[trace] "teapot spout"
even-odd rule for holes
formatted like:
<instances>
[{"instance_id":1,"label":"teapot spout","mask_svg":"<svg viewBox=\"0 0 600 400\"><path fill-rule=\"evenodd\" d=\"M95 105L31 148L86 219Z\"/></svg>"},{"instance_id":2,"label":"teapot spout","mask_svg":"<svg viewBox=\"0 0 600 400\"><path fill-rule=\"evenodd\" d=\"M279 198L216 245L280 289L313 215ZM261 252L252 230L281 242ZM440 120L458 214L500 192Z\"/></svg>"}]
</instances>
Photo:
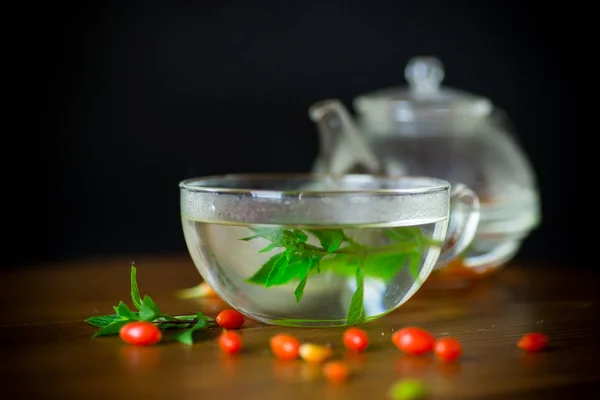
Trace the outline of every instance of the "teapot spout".
<instances>
[{"instance_id":1,"label":"teapot spout","mask_svg":"<svg viewBox=\"0 0 600 400\"><path fill-rule=\"evenodd\" d=\"M338 174L356 172L356 167L361 166L369 173L377 174L381 172L381 164L366 141L362 136L351 116L341 102L335 99L330 99L315 103L309 109L309 117L317 124L320 140L320 147L319 154L315 168L316 172L324 172Z\"/></svg>"}]
</instances>

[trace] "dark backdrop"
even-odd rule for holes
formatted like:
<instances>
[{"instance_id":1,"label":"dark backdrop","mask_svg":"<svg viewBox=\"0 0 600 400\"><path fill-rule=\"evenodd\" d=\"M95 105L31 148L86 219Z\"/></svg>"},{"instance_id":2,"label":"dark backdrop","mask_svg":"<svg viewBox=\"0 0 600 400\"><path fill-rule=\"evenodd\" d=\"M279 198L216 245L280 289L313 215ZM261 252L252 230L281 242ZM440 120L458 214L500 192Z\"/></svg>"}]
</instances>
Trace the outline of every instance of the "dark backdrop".
<instances>
[{"instance_id":1,"label":"dark backdrop","mask_svg":"<svg viewBox=\"0 0 600 400\"><path fill-rule=\"evenodd\" d=\"M572 125L574 117L571 49L577 40L575 30L563 28L576 11L558 3L433 1L293 1L220 1L194 2L103 2L101 6L51 4L23 19L19 36L27 45L20 48L18 67L26 78L17 82L27 99L18 107L27 112L21 122L32 134L16 129L16 143L27 151L7 171L17 178L18 193L6 196L16 209L5 208L10 235L3 264L26 265L39 261L120 254L179 252L185 250L179 219L178 181L190 176L237 172L308 171L317 152L317 132L306 114L310 103L328 97L339 97L348 104L357 93L404 83L403 70L408 59L415 55L432 54L444 61L447 85L484 95L506 110L518 130L519 138L537 173L542 194L544 224L528 238L517 258L525 260L570 260L577 256L574 248L582 243L568 232L576 232L575 220L564 211L569 201L568 178L576 174Z\"/></svg>"}]
</instances>

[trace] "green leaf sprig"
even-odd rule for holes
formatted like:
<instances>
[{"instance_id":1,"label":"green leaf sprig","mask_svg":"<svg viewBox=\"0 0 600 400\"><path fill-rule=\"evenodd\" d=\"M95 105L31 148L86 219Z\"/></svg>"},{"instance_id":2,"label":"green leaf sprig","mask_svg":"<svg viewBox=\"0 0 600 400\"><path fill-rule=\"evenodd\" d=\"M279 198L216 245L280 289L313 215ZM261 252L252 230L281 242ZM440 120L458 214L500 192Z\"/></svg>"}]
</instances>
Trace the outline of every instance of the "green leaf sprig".
<instances>
[{"instance_id":1,"label":"green leaf sprig","mask_svg":"<svg viewBox=\"0 0 600 400\"><path fill-rule=\"evenodd\" d=\"M283 249L268 260L247 282L268 287L298 282L294 294L298 304L302 298L309 276L313 273L319 273L323 270L329 270L343 276L356 278L356 290L351 300L347 315L347 323L353 325L365 322L364 299L364 277L376 278L387 282L395 277L404 267L408 267L414 279L418 280L422 253L430 246L442 246L441 242L431 240L423 236L417 227L385 228L383 231L390 241L389 245L377 247L364 245L356 242L339 229L305 230L256 227L251 229L255 235L239 239L246 241L257 239L265 239L271 243L258 252L264 253L276 249ZM320 247L307 243L310 234L320 242Z\"/></svg>"},{"instance_id":2,"label":"green leaf sprig","mask_svg":"<svg viewBox=\"0 0 600 400\"><path fill-rule=\"evenodd\" d=\"M132 303L136 311L131 310L127 304L122 301L114 308L115 314L97 316L93 316L85 320L88 324L99 328L94 337L118 335L122 326L130 322L139 321L153 322L160 330L175 329L179 330L170 337L174 340L187 345L193 345L193 333L198 330L218 326L214 320L198 311L195 315L177 316L173 316L163 313L150 296L141 297L137 283L136 268L132 263L131 270L131 297Z\"/></svg>"}]
</instances>

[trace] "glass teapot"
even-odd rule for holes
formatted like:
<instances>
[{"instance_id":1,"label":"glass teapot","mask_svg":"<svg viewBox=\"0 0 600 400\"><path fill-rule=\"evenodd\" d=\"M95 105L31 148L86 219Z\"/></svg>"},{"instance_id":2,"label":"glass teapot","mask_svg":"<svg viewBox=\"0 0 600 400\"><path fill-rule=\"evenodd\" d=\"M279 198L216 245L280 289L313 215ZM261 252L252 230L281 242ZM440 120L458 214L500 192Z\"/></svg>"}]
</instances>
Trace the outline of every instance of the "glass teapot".
<instances>
[{"instance_id":1,"label":"glass teapot","mask_svg":"<svg viewBox=\"0 0 600 400\"><path fill-rule=\"evenodd\" d=\"M445 75L442 63L434 57L414 57L404 69L408 87L390 88L358 96L353 102L358 115L355 121L339 100L324 100L312 105L309 110L310 118L317 124L320 137L320 150L313 166L313 172L341 173L359 173L363 172L393 175L425 175L443 178L451 182L465 184L479 194L481 205L481 217L475 240L462 256L449 265L436 265L436 272L428 279L443 286L463 285L496 270L515 256L525 238L539 224L541 219L539 197L535 175L526 156L515 139L515 132L503 111L486 98L440 85Z\"/></svg>"}]
</instances>

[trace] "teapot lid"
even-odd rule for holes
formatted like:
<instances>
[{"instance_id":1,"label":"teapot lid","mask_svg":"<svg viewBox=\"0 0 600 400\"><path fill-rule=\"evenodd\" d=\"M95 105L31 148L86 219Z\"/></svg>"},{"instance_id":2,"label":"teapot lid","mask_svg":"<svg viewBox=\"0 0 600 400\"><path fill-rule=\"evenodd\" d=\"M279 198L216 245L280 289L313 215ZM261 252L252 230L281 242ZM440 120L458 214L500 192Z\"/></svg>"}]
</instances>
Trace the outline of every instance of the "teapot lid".
<instances>
[{"instance_id":1,"label":"teapot lid","mask_svg":"<svg viewBox=\"0 0 600 400\"><path fill-rule=\"evenodd\" d=\"M440 60L434 57L421 56L410 59L405 69L405 76L408 86L383 89L357 97L354 102L356 109L361 113L374 115L378 114L384 117L392 117L398 121L411 121L417 118L436 116L441 117L458 115L465 116L484 116L490 113L492 109L492 102L487 98L456 89L441 86L444 75L444 69Z\"/></svg>"}]
</instances>

